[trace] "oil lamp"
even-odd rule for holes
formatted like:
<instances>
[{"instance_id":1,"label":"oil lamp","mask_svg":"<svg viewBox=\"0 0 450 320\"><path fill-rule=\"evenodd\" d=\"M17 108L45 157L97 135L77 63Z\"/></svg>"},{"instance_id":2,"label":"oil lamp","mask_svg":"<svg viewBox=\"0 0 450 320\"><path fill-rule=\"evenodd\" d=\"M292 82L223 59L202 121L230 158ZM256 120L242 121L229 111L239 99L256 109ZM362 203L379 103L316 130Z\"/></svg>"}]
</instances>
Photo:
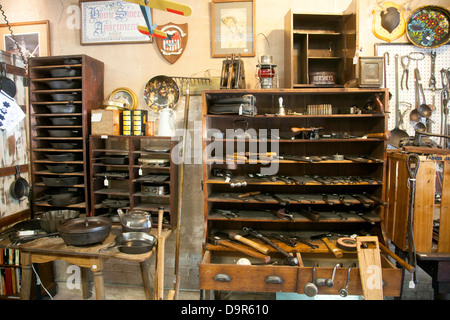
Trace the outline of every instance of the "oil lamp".
<instances>
[{"instance_id":1,"label":"oil lamp","mask_svg":"<svg viewBox=\"0 0 450 320\"><path fill-rule=\"evenodd\" d=\"M259 78L259 82L262 89L269 89L277 87L277 77L275 69L277 66L273 62L273 57L270 55L262 55L261 58L261 62L258 63L257 68L257 78Z\"/></svg>"}]
</instances>

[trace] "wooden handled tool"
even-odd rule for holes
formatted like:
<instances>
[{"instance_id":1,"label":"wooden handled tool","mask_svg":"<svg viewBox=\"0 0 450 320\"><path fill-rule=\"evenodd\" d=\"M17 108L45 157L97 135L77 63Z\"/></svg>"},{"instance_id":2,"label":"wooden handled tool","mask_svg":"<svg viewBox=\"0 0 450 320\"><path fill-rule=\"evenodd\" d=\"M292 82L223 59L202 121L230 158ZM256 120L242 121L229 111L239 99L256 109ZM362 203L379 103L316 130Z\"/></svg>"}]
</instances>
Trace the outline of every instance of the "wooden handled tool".
<instances>
[{"instance_id":1,"label":"wooden handled tool","mask_svg":"<svg viewBox=\"0 0 450 320\"><path fill-rule=\"evenodd\" d=\"M246 246L231 242L231 241L223 239L222 237L215 235L211 237L209 237L210 242L215 245L221 245L235 250L245 254L247 255L263 261L266 263L270 262L270 256L262 254L262 253L254 251Z\"/></svg>"},{"instance_id":2,"label":"wooden handled tool","mask_svg":"<svg viewBox=\"0 0 450 320\"><path fill-rule=\"evenodd\" d=\"M383 245L384 244L379 243L379 246L381 250L390 256L398 263L408 271L411 273L413 273L415 272L415 268L402 259L397 255L390 250L390 249Z\"/></svg>"},{"instance_id":3,"label":"wooden handled tool","mask_svg":"<svg viewBox=\"0 0 450 320\"><path fill-rule=\"evenodd\" d=\"M335 244L330 241L327 237L330 234L322 234L320 235L312 236L311 239L319 239L323 241L327 247L333 254L336 258L341 258L343 257L343 253Z\"/></svg>"},{"instance_id":4,"label":"wooden handled tool","mask_svg":"<svg viewBox=\"0 0 450 320\"><path fill-rule=\"evenodd\" d=\"M337 249L336 245L331 242L328 238L324 237L320 239L325 243L325 244L327 247L333 254L336 258L342 258L343 256L343 255L342 251L338 248Z\"/></svg>"},{"instance_id":5,"label":"wooden handled tool","mask_svg":"<svg viewBox=\"0 0 450 320\"><path fill-rule=\"evenodd\" d=\"M365 136L368 138L374 138L383 139L388 141L389 140L391 136L390 131L384 131L386 132L378 133L370 133Z\"/></svg>"},{"instance_id":6,"label":"wooden handled tool","mask_svg":"<svg viewBox=\"0 0 450 320\"><path fill-rule=\"evenodd\" d=\"M248 239L240 235L235 232L230 232L229 234L229 238L243 243L259 251L264 254L268 254L270 250L269 249L269 248L254 241Z\"/></svg>"},{"instance_id":7,"label":"wooden handled tool","mask_svg":"<svg viewBox=\"0 0 450 320\"><path fill-rule=\"evenodd\" d=\"M324 128L322 127L317 127L317 128L315 127L307 128L291 127L291 131L292 133L305 132L321 130Z\"/></svg>"}]
</instances>

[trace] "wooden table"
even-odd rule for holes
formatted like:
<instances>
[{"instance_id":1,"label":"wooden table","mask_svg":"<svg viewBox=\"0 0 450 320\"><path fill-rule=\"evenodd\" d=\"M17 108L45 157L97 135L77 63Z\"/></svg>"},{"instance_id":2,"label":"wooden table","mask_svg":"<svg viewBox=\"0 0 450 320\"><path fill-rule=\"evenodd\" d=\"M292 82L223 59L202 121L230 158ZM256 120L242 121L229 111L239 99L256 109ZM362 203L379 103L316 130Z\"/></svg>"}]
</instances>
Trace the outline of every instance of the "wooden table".
<instances>
[{"instance_id":1,"label":"wooden table","mask_svg":"<svg viewBox=\"0 0 450 320\"><path fill-rule=\"evenodd\" d=\"M12 246L9 240L2 241L2 246L21 250L22 280L20 298L24 300L30 299L30 292L32 283L32 263L44 263L57 260L62 260L78 266L82 267L82 283L83 299L89 298L89 293L87 279L87 272L89 268L92 271L94 276L94 283L96 295L96 299L101 300L105 298L103 271L104 263L109 259L117 259L130 261L139 263L146 299L152 299L152 296L160 300L159 294L153 295L150 285L149 272L149 260L156 251L158 246L154 246L151 252L140 254L127 254L119 252L117 248L100 253L99 250L113 245L115 236L121 233L121 228L114 226L109 236L101 244L83 247L69 246L65 244L62 238L58 237L49 237L37 239L30 242ZM159 276L163 275L164 265L163 259L158 259L154 268L160 271L155 274L155 284ZM172 232L172 230L163 230L161 235L163 242ZM152 230L152 234L156 236L156 230Z\"/></svg>"}]
</instances>

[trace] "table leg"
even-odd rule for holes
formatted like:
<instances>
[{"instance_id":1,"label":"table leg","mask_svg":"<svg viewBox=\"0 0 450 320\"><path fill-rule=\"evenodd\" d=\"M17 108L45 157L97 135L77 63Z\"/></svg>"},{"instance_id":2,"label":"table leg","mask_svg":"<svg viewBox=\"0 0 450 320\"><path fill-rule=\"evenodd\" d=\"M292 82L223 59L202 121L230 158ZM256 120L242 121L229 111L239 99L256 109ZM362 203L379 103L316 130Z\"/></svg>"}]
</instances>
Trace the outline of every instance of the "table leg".
<instances>
[{"instance_id":1,"label":"table leg","mask_svg":"<svg viewBox=\"0 0 450 320\"><path fill-rule=\"evenodd\" d=\"M149 269L150 263L149 265L149 260L142 262L140 262L140 267L143 284L145 295L147 300L151 300L152 298L152 290L150 284Z\"/></svg>"},{"instance_id":2,"label":"table leg","mask_svg":"<svg viewBox=\"0 0 450 320\"><path fill-rule=\"evenodd\" d=\"M92 262L91 265L91 269L93 273L94 279L94 283L96 295L96 299L99 300L104 300L105 298L104 284L103 269L103 261L99 260L98 261Z\"/></svg>"},{"instance_id":3,"label":"table leg","mask_svg":"<svg viewBox=\"0 0 450 320\"><path fill-rule=\"evenodd\" d=\"M84 267L81 267L81 278L82 296L84 300L86 300L90 298L91 296L89 288L89 269Z\"/></svg>"},{"instance_id":4,"label":"table leg","mask_svg":"<svg viewBox=\"0 0 450 320\"><path fill-rule=\"evenodd\" d=\"M22 277L21 284L20 299L23 300L28 300L30 299L32 280L32 271L31 254L28 252L21 252Z\"/></svg>"}]
</instances>

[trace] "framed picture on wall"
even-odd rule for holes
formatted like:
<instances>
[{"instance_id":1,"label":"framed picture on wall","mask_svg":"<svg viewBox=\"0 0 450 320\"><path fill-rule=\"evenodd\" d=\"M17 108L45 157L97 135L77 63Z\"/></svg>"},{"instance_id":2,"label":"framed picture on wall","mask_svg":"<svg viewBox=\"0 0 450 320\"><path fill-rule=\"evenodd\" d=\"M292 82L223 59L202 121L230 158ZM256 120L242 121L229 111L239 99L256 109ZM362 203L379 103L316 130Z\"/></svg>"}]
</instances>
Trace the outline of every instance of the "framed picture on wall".
<instances>
[{"instance_id":1,"label":"framed picture on wall","mask_svg":"<svg viewBox=\"0 0 450 320\"><path fill-rule=\"evenodd\" d=\"M212 13L212 57L224 57L233 54L239 54L242 56L255 56L255 2L252 0L213 0L211 5Z\"/></svg>"},{"instance_id":2,"label":"framed picture on wall","mask_svg":"<svg viewBox=\"0 0 450 320\"><path fill-rule=\"evenodd\" d=\"M85 0L80 0L81 18L81 45L111 44L138 43L152 43L152 38L147 35L140 33L137 25L146 26L145 20L139 5L137 4L121 0L99 0L95 1Z\"/></svg>"},{"instance_id":3,"label":"framed picture on wall","mask_svg":"<svg viewBox=\"0 0 450 320\"><path fill-rule=\"evenodd\" d=\"M0 34L1 38L0 45L1 50L20 56L19 50L16 44L17 41L26 60L30 57L51 56L50 46L49 20L44 21L16 23L10 23L11 28L16 42L15 42L7 25L5 24L0 25Z\"/></svg>"}]
</instances>

